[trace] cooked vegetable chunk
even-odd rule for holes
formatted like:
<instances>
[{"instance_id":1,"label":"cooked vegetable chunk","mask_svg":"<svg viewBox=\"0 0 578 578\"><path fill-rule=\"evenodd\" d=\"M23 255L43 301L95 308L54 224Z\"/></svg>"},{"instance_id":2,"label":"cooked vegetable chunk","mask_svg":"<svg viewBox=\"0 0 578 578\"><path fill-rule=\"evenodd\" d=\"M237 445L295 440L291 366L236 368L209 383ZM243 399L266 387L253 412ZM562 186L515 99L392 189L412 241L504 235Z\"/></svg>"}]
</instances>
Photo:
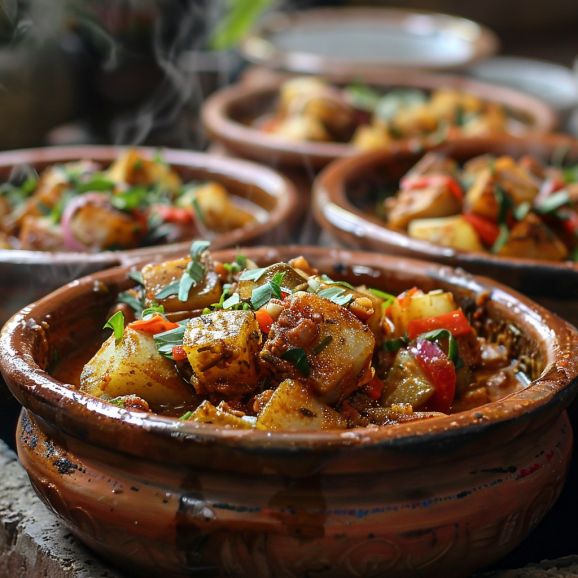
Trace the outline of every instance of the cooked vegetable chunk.
<instances>
[{"instance_id":1,"label":"cooked vegetable chunk","mask_svg":"<svg viewBox=\"0 0 578 578\"><path fill-rule=\"evenodd\" d=\"M322 401L329 405L335 404L372 378L371 362L375 341L370 329L347 310L329 300L312 293L299 291L284 300L284 310L272 326L267 340L261 353L261 358L278 379L288 378L299 379L310 385ZM295 359L301 348L306 355L300 362Z\"/></svg>"},{"instance_id":2,"label":"cooked vegetable chunk","mask_svg":"<svg viewBox=\"0 0 578 578\"><path fill-rule=\"evenodd\" d=\"M253 311L237 310L239 311L221 311L191 319L185 330L183 346L194 373L191 382L198 393L217 392L225 394L234 398L254 390L257 385L257 356L261 342L261 333Z\"/></svg>"},{"instance_id":3,"label":"cooked vegetable chunk","mask_svg":"<svg viewBox=\"0 0 578 578\"><path fill-rule=\"evenodd\" d=\"M288 379L280 384L271 397L269 401L260 414L257 421L257 427L261 429L278 430L304 430L337 429L345 428L347 424L346 420L337 412L318 400L309 390L307 386L299 381Z\"/></svg>"},{"instance_id":4,"label":"cooked vegetable chunk","mask_svg":"<svg viewBox=\"0 0 578 578\"><path fill-rule=\"evenodd\" d=\"M409 223L408 232L409 236L413 238L425 240L430 242L460 250L473 251L482 251L483 247L481 243L478 235L473 227L464 217L458 215L450 217L431 219L415 219Z\"/></svg>"},{"instance_id":5,"label":"cooked vegetable chunk","mask_svg":"<svg viewBox=\"0 0 578 578\"><path fill-rule=\"evenodd\" d=\"M276 263L263 270L258 279L243 279L239 282L238 291L241 300L246 301L250 299L254 290L258 287L263 286L274 278L276 274L283 274L281 286L292 291L307 288L307 277L305 277L288 264L284 263Z\"/></svg>"},{"instance_id":6,"label":"cooked vegetable chunk","mask_svg":"<svg viewBox=\"0 0 578 578\"><path fill-rule=\"evenodd\" d=\"M99 397L105 393L112 397L136 395L152 405L181 404L194 400L194 390L184 382L172 361L159 353L152 335L126 328L121 339L115 344L114 334L103 345L91 361L85 365L80 380L80 391Z\"/></svg>"},{"instance_id":7,"label":"cooked vegetable chunk","mask_svg":"<svg viewBox=\"0 0 578 578\"><path fill-rule=\"evenodd\" d=\"M219 301L222 292L220 280L214 269L214 264L208 252L204 252L200 257L200 262L204 269L202 280L190 288L187 301L179 301L177 288L172 295L162 298L158 297L159 293L172 283L181 279L191 259L185 258L158 264L145 265L142 272L146 294L146 305L150 306L153 302L163 305L166 312L185 311L191 311L197 309L201 309Z\"/></svg>"}]
</instances>

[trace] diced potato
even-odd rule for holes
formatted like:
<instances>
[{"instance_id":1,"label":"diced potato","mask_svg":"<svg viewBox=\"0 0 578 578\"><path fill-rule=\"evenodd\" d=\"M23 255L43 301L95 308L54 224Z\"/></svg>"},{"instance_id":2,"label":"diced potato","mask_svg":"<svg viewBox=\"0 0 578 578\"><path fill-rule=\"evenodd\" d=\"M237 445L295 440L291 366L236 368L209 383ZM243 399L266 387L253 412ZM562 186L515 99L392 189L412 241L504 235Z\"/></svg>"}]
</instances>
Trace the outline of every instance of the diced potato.
<instances>
[{"instance_id":1,"label":"diced potato","mask_svg":"<svg viewBox=\"0 0 578 578\"><path fill-rule=\"evenodd\" d=\"M85 393L99 397L105 393L112 397L135 395L143 399L150 404L158 407L165 404L180 405L194 401L195 396L193 388L187 384L179 374L174 363L158 352L152 335L134 330L127 326L119 343L115 344L114 336L110 337L91 360L84 366L80 380L80 390Z\"/></svg>"},{"instance_id":2,"label":"diced potato","mask_svg":"<svg viewBox=\"0 0 578 578\"><path fill-rule=\"evenodd\" d=\"M305 117L321 122L324 127L331 135L331 139L340 142L348 142L352 137L356 127L356 122L355 111L348 103L343 100L339 94L331 90L327 90L324 94L314 95L307 99L303 106L302 113Z\"/></svg>"},{"instance_id":3,"label":"diced potato","mask_svg":"<svg viewBox=\"0 0 578 578\"><path fill-rule=\"evenodd\" d=\"M502 106L497 103L487 102L485 111L464 124L461 128L464 135L472 137L475 136L485 136L495 134L503 133L507 131L507 116L505 111Z\"/></svg>"},{"instance_id":4,"label":"diced potato","mask_svg":"<svg viewBox=\"0 0 578 578\"><path fill-rule=\"evenodd\" d=\"M320 78L311 76L306 76L302 77L296 77L288 80L283 83L280 88L280 109L282 114L286 114L291 104L297 100L301 100L315 94L321 94L328 88L328 83L324 80Z\"/></svg>"},{"instance_id":5,"label":"diced potato","mask_svg":"<svg viewBox=\"0 0 578 578\"><path fill-rule=\"evenodd\" d=\"M476 214L494 221L496 221L499 210L499 206L494 193L495 182L492 176L491 169L489 167L482 169L478 169L475 181L466 193L464 203L467 211Z\"/></svg>"},{"instance_id":6,"label":"diced potato","mask_svg":"<svg viewBox=\"0 0 578 578\"><path fill-rule=\"evenodd\" d=\"M509 195L516 206L524 202L532 202L537 195L541 184L539 180L528 171L519 166L517 162L511 157L507 156L503 156L496 159L494 169L495 174L494 178L504 189Z\"/></svg>"},{"instance_id":7,"label":"diced potato","mask_svg":"<svg viewBox=\"0 0 578 578\"><path fill-rule=\"evenodd\" d=\"M475 95L466 93L460 90L444 88L433 92L430 101L430 106L439 118L443 118L453 123L458 109L466 113L480 113L485 103Z\"/></svg>"},{"instance_id":8,"label":"diced potato","mask_svg":"<svg viewBox=\"0 0 578 578\"><path fill-rule=\"evenodd\" d=\"M202 216L203 222L210 230L217 232L224 232L253 223L255 219L253 215L239 208L232 204L229 194L221 184L214 182L210 182L195 189L195 198Z\"/></svg>"},{"instance_id":9,"label":"diced potato","mask_svg":"<svg viewBox=\"0 0 578 578\"><path fill-rule=\"evenodd\" d=\"M510 232L508 240L499 252L499 256L528 258L542 260L562 261L568 257L568 249L535 214L529 213L525 218L514 226Z\"/></svg>"},{"instance_id":10,"label":"diced potato","mask_svg":"<svg viewBox=\"0 0 578 578\"><path fill-rule=\"evenodd\" d=\"M188 419L188 421L193 421L212 424L227 428L244 429L252 429L254 426L252 420L244 419L222 410L216 407L207 400L205 400L192 414Z\"/></svg>"},{"instance_id":11,"label":"diced potato","mask_svg":"<svg viewBox=\"0 0 578 578\"><path fill-rule=\"evenodd\" d=\"M248 301L251 297L252 293L256 288L264 285L268 282L272 280L277 273L282 273L284 274L281 286L291 290L292 291L307 288L307 277L305 277L288 264L284 263L277 263L268 267L257 281L249 280L243 280L239 282L238 291L241 300Z\"/></svg>"},{"instance_id":12,"label":"diced potato","mask_svg":"<svg viewBox=\"0 0 578 578\"><path fill-rule=\"evenodd\" d=\"M258 417L257 422L257 428L271 430L309 430L332 429L342 429L347 427L347 422L341 415L317 399L309 390L307 386L297 380L287 379L279 385Z\"/></svg>"},{"instance_id":13,"label":"diced potato","mask_svg":"<svg viewBox=\"0 0 578 578\"><path fill-rule=\"evenodd\" d=\"M21 248L25 250L48 251L61 251L65 250L62 232L60 225L54 225L50 218L28 216L23 219L21 229L18 237L21 244Z\"/></svg>"},{"instance_id":14,"label":"diced potato","mask_svg":"<svg viewBox=\"0 0 578 578\"><path fill-rule=\"evenodd\" d=\"M94 250L106 249L137 248L144 233L140 222L132 216L116 209L109 205L100 205L87 203L76 211L70 222L70 229L75 238L81 243L87 247Z\"/></svg>"},{"instance_id":15,"label":"diced potato","mask_svg":"<svg viewBox=\"0 0 578 578\"><path fill-rule=\"evenodd\" d=\"M134 149L129 149L121 154L118 158L108 170L107 175L114 183L127 183L133 185L142 185L149 186L157 183L164 187L168 191L175 192L179 189L181 182L180 178L177 173L170 168L170 166L164 163L151 161L140 156L138 152Z\"/></svg>"},{"instance_id":16,"label":"diced potato","mask_svg":"<svg viewBox=\"0 0 578 578\"><path fill-rule=\"evenodd\" d=\"M205 270L203 279L191 288L186 302L180 301L177 294L160 299L155 296L167 286L177 280L181 279L191 258L185 258L159 264L150 264L145 266L142 271L145 290L146 305L149 306L154 302L164 306L166 312L191 311L205 308L214 303L218 303L222 292L220 280L214 269L214 263L209 252L205 251L199 259Z\"/></svg>"},{"instance_id":17,"label":"diced potato","mask_svg":"<svg viewBox=\"0 0 578 578\"><path fill-rule=\"evenodd\" d=\"M408 330L409 321L417 319L424 319L440 315L454 311L458 309L452 293L446 292L435 292L426 294L417 294L412 296L395 299L389 310L389 314L393 322L395 329L393 337L402 337Z\"/></svg>"},{"instance_id":18,"label":"diced potato","mask_svg":"<svg viewBox=\"0 0 578 578\"><path fill-rule=\"evenodd\" d=\"M282 120L272 128L270 132L281 136L285 139L293 141L317 141L326 142L332 138L319 119L298 115L292 116Z\"/></svg>"},{"instance_id":19,"label":"diced potato","mask_svg":"<svg viewBox=\"0 0 578 578\"><path fill-rule=\"evenodd\" d=\"M436 219L417 219L410 222L408 229L408 233L410 237L428 241L442 246L451 247L455 249L469 251L482 251L483 247L476 231L470 223L460 215L456 216Z\"/></svg>"},{"instance_id":20,"label":"diced potato","mask_svg":"<svg viewBox=\"0 0 578 578\"><path fill-rule=\"evenodd\" d=\"M413 219L436 218L454 215L461 211L461 203L445 184L440 184L418 189L409 189L400 191L397 196L386 199L385 204L388 222L391 226L405 229Z\"/></svg>"},{"instance_id":21,"label":"diced potato","mask_svg":"<svg viewBox=\"0 0 578 578\"><path fill-rule=\"evenodd\" d=\"M358 126L352 138L352 145L361 150L372 150L378 148L387 146L392 142L392 138L387 128L387 127L374 123L370 125L365 124Z\"/></svg>"},{"instance_id":22,"label":"diced potato","mask_svg":"<svg viewBox=\"0 0 578 578\"><path fill-rule=\"evenodd\" d=\"M370 329L347 310L329 300L312 293L300 291L283 300L284 309L272 327L260 355L264 364L270 368L279 381L286 378L300 379L310 385L322 401L329 405L333 405L370 380L372 376L371 362L375 341ZM293 362L282 358L283 354L292 349L302 348L306 351L309 377L305 379L303 374ZM316 350L323 342L324 348Z\"/></svg>"},{"instance_id":23,"label":"diced potato","mask_svg":"<svg viewBox=\"0 0 578 578\"><path fill-rule=\"evenodd\" d=\"M413 106L403 106L398 109L391 120L391 129L406 137L416 136L420 136L424 133L430 133L435 131L438 126L439 119L428 104L426 103Z\"/></svg>"},{"instance_id":24,"label":"diced potato","mask_svg":"<svg viewBox=\"0 0 578 578\"><path fill-rule=\"evenodd\" d=\"M261 333L253 311L239 310L237 311L220 311L189 320L183 339L183 346L195 375L190 379L198 393L218 392L234 397L253 391L256 387L258 374L257 357L261 341Z\"/></svg>"},{"instance_id":25,"label":"diced potato","mask_svg":"<svg viewBox=\"0 0 578 578\"><path fill-rule=\"evenodd\" d=\"M435 392L435 388L422 371L413 355L406 349L400 349L397 354L393 365L384 380L384 388L380 404L387 407L396 404L410 404L414 408L422 406L432 397Z\"/></svg>"}]
</instances>

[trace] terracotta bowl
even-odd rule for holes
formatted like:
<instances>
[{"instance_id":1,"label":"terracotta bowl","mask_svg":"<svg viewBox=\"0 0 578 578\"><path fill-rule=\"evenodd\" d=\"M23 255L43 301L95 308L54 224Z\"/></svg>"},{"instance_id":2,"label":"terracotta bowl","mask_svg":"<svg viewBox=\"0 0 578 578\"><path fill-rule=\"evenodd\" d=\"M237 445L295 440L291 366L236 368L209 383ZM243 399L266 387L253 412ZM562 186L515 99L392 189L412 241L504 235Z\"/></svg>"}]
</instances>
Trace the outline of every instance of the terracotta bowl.
<instances>
[{"instance_id":1,"label":"terracotta bowl","mask_svg":"<svg viewBox=\"0 0 578 578\"><path fill-rule=\"evenodd\" d=\"M486 312L503 331L513 332L534 379L526 389L476 409L433 420L378 428L314 432L274 432L225 429L122 409L85 395L51 377L51 361L57 349L61 362L80 363L74 353L80 341L96 345L109 307L119 291L131 286L126 267L101 272L66 286L15 315L0 335L0 368L12 392L24 406L18 434L18 453L38 494L70 531L107 559L139 576L184 577L199 574L229 576L313 576L464 577L506 554L536 526L560 494L572 450L572 433L565 409L578 390L578 333L557 316L494 282L434 264L365 253L292 246L242 250L262 266L300 254L325 273L356 283L366 283L395 293L414 283L426 290L451 289L463 306L489 291ZM223 262L234 258L236 250L214 253Z\"/></svg>"},{"instance_id":2,"label":"terracotta bowl","mask_svg":"<svg viewBox=\"0 0 578 578\"><path fill-rule=\"evenodd\" d=\"M214 248L286 241L286 237L290 234L298 206L298 199L293 184L271 169L235 159L216 158L202 153L173 150L163 150L164 159L175 168L184 181L212 179L222 183L239 202L250 201L260 214L261 221L254 226L217 235L212 242ZM0 290L2 297L0 308L0 325L4 324L11 315L28 303L81 276L110 267L130 264L138 261L157 259L170 254L187 252L188 242L123 251L108 251L94 254L84 253L55 253L15 250L0 250ZM77 146L31 149L0 153L0 183L7 180L13 167L23 163L29 164L39 171L52 164L85 159L92 159L106 166L112 163L123 149L119 147L99 146ZM145 155L153 156L154 149L141 149Z\"/></svg>"},{"instance_id":3,"label":"terracotta bowl","mask_svg":"<svg viewBox=\"0 0 578 578\"><path fill-rule=\"evenodd\" d=\"M500 257L489 253L460 251L411 238L405 233L391 229L375 213L378 188L385 185L395 186L401 177L428 151L435 150L445 153L462 162L485 153L491 153L497 156L506 154L518 158L525 154L533 154L547 162L556 162L556 157L569 165L578 163L578 141L563 135L543 135L519 139L503 136L480 139L457 139L434 147L424 146L420 151L401 146L394 150L379 150L335 162L320 174L314 186L314 213L321 226L348 246L431 260L462 267L473 273L486 275L528 294L552 299L549 303L562 307L561 314L568 306L577 309L578 300L573 304L568 300L577 299L578 264L570 262L554 262ZM578 309L573 314L578 318Z\"/></svg>"},{"instance_id":4,"label":"terracotta bowl","mask_svg":"<svg viewBox=\"0 0 578 578\"><path fill-rule=\"evenodd\" d=\"M338 158L349 156L358 152L354 147L346 143L299 142L291 141L259 130L250 124L257 118L275 110L280 85L289 75L279 75L256 85L243 83L222 89L214 93L206 100L202 110L202 120L209 138L221 144L238 156L254 159L280 168L291 167L314 174L315 170ZM384 71L366 77L373 87L411 87L429 90L445 87L450 87L466 91L486 99L500 102L510 111L526 121L528 131L547 132L553 130L557 123L556 113L547 103L535 97L512 89L484 83L460 76L420 72ZM330 76L329 80L339 85L352 80L359 81L359 77Z\"/></svg>"}]
</instances>

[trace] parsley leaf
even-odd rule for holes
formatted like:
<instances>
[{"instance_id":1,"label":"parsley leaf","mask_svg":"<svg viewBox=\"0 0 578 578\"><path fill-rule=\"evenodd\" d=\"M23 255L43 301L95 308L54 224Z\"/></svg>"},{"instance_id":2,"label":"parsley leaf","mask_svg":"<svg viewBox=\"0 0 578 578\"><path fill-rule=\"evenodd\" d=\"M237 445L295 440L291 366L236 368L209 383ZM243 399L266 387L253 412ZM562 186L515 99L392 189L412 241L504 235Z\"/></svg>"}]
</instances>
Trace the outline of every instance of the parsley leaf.
<instances>
[{"instance_id":1,"label":"parsley leaf","mask_svg":"<svg viewBox=\"0 0 578 578\"><path fill-rule=\"evenodd\" d=\"M190 255L192 260L197 260L200 256L210 245L210 241L202 240L197 240L192 243L190 250Z\"/></svg>"},{"instance_id":2,"label":"parsley leaf","mask_svg":"<svg viewBox=\"0 0 578 578\"><path fill-rule=\"evenodd\" d=\"M261 268L257 269L247 270L242 273L239 279L242 280L247 280L258 281L264 273L266 270L266 268Z\"/></svg>"},{"instance_id":3,"label":"parsley leaf","mask_svg":"<svg viewBox=\"0 0 578 578\"><path fill-rule=\"evenodd\" d=\"M155 299L163 299L169 296L173 295L178 294L181 280L179 279L172 282L165 287L155 295Z\"/></svg>"},{"instance_id":4,"label":"parsley leaf","mask_svg":"<svg viewBox=\"0 0 578 578\"><path fill-rule=\"evenodd\" d=\"M116 342L118 342L122 337L124 333L124 316L122 312L118 311L110 318L103 328L104 329L109 328L113 330Z\"/></svg>"},{"instance_id":5,"label":"parsley leaf","mask_svg":"<svg viewBox=\"0 0 578 578\"><path fill-rule=\"evenodd\" d=\"M132 291L126 291L120 293L117 298L117 301L128 305L134 310L137 315L141 315L143 308L143 303L135 295Z\"/></svg>"},{"instance_id":6,"label":"parsley leaf","mask_svg":"<svg viewBox=\"0 0 578 578\"><path fill-rule=\"evenodd\" d=\"M331 287L317 292L317 296L325 298L339 305L343 306L353 299L353 295L345 295L345 289L338 287Z\"/></svg>"},{"instance_id":7,"label":"parsley leaf","mask_svg":"<svg viewBox=\"0 0 578 578\"><path fill-rule=\"evenodd\" d=\"M164 315L165 311L164 307L163 305L159 305L156 303L152 303L150 307L142 311L142 316L143 320L146 316L154 316L155 314L159 314Z\"/></svg>"},{"instance_id":8,"label":"parsley leaf","mask_svg":"<svg viewBox=\"0 0 578 578\"><path fill-rule=\"evenodd\" d=\"M251 303L254 309L257 310L267 303L270 299L274 297L281 300L281 284L284 277L285 273L277 272L270 281L261 286L254 289L251 296Z\"/></svg>"},{"instance_id":9,"label":"parsley leaf","mask_svg":"<svg viewBox=\"0 0 578 578\"><path fill-rule=\"evenodd\" d=\"M185 329L190 319L188 319L178 322L180 327L161 333L155 334L154 337L155 345L158 351L163 355L173 360L172 351L174 346L182 346Z\"/></svg>"},{"instance_id":10,"label":"parsley leaf","mask_svg":"<svg viewBox=\"0 0 578 578\"><path fill-rule=\"evenodd\" d=\"M141 285L144 285L144 281L143 277L142 272L137 270L138 271L133 271L129 272L128 277Z\"/></svg>"},{"instance_id":11,"label":"parsley leaf","mask_svg":"<svg viewBox=\"0 0 578 578\"><path fill-rule=\"evenodd\" d=\"M309 377L310 373L310 369L305 349L301 348L294 348L287 351L281 355L281 359L287 360L295 365L295 366L305 377Z\"/></svg>"}]
</instances>

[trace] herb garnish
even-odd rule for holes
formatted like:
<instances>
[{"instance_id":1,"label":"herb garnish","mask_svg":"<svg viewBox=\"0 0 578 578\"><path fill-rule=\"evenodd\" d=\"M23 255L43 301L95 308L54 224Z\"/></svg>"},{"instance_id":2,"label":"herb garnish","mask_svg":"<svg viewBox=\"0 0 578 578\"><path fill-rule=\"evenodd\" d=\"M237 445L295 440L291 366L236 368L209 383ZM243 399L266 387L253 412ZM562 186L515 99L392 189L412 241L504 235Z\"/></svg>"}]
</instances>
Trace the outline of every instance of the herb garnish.
<instances>
[{"instance_id":1,"label":"herb garnish","mask_svg":"<svg viewBox=\"0 0 578 578\"><path fill-rule=\"evenodd\" d=\"M153 316L157 314L164 315L165 311L164 307L163 305L159 305L156 303L152 303L148 308L142 311L142 319L146 319L144 318L148 316Z\"/></svg>"},{"instance_id":2,"label":"herb garnish","mask_svg":"<svg viewBox=\"0 0 578 578\"><path fill-rule=\"evenodd\" d=\"M382 303L382 308L385 308L391 305L396 298L395 296L380 290L372 288L369 288L369 291L375 296L384 300L384 303Z\"/></svg>"},{"instance_id":3,"label":"herb garnish","mask_svg":"<svg viewBox=\"0 0 578 578\"><path fill-rule=\"evenodd\" d=\"M182 346L185 329L190 319L186 319L178 322L180 327L161 333L155 334L154 337L155 345L158 351L163 355L171 359L173 359L172 351L174 346Z\"/></svg>"},{"instance_id":4,"label":"herb garnish","mask_svg":"<svg viewBox=\"0 0 578 578\"><path fill-rule=\"evenodd\" d=\"M116 301L129 305L135 312L137 316L141 316L143 309L143 302L135 295L133 291L126 291L119 294Z\"/></svg>"},{"instance_id":5,"label":"herb garnish","mask_svg":"<svg viewBox=\"0 0 578 578\"><path fill-rule=\"evenodd\" d=\"M118 311L110 318L103 328L104 329L109 328L113 330L116 342L118 342L122 337L124 333L124 316L122 312Z\"/></svg>"},{"instance_id":6,"label":"herb garnish","mask_svg":"<svg viewBox=\"0 0 578 578\"><path fill-rule=\"evenodd\" d=\"M383 342L383 350L389 352L396 352L400 349L408 344L408 339L404 337L401 337L389 340Z\"/></svg>"},{"instance_id":7,"label":"herb garnish","mask_svg":"<svg viewBox=\"0 0 578 578\"><path fill-rule=\"evenodd\" d=\"M427 340L433 342L438 342L442 339L448 338L448 358L454 363L456 370L464 366L464 362L459 356L459 352L457 342L456 340L450 331L446 329L438 329L420 335L410 343L412 344L419 340Z\"/></svg>"},{"instance_id":8,"label":"herb garnish","mask_svg":"<svg viewBox=\"0 0 578 578\"><path fill-rule=\"evenodd\" d=\"M274 297L281 300L281 283L286 273L276 272L273 278L263 285L254 289L251 296L251 304L255 310L257 310L267 303L270 299Z\"/></svg>"},{"instance_id":9,"label":"herb garnish","mask_svg":"<svg viewBox=\"0 0 578 578\"><path fill-rule=\"evenodd\" d=\"M143 277L142 272L137 270L138 271L132 271L128 273L128 277L141 285L144 285L144 281Z\"/></svg>"},{"instance_id":10,"label":"herb garnish","mask_svg":"<svg viewBox=\"0 0 578 578\"><path fill-rule=\"evenodd\" d=\"M543 214L551 213L555 211L565 205L570 203L570 199L569 195L567 191L563 189L552 194L545 198L536 208L537 211Z\"/></svg>"},{"instance_id":11,"label":"herb garnish","mask_svg":"<svg viewBox=\"0 0 578 578\"><path fill-rule=\"evenodd\" d=\"M265 268L260 268L258 269L253 269L244 271L239 278L241 280L247 280L258 281L267 269Z\"/></svg>"},{"instance_id":12,"label":"herb garnish","mask_svg":"<svg viewBox=\"0 0 578 578\"><path fill-rule=\"evenodd\" d=\"M193 412L191 411L187 411L186 413L182 415L179 419L179 421L183 421L187 420L191 417Z\"/></svg>"},{"instance_id":13,"label":"herb garnish","mask_svg":"<svg viewBox=\"0 0 578 578\"><path fill-rule=\"evenodd\" d=\"M287 351L280 356L281 358L290 362L294 364L296 368L300 371L304 377L309 377L310 371L307 356L305 349L301 348L294 348Z\"/></svg>"},{"instance_id":14,"label":"herb garnish","mask_svg":"<svg viewBox=\"0 0 578 578\"><path fill-rule=\"evenodd\" d=\"M333 338L330 334L324 338L323 339L313 350L315 354L319 354L320 353L332 342Z\"/></svg>"},{"instance_id":15,"label":"herb garnish","mask_svg":"<svg viewBox=\"0 0 578 578\"><path fill-rule=\"evenodd\" d=\"M317 296L325 298L339 305L344 306L348 303L353 299L353 294L345 295L345 289L338 287L331 287L317 292Z\"/></svg>"}]
</instances>

